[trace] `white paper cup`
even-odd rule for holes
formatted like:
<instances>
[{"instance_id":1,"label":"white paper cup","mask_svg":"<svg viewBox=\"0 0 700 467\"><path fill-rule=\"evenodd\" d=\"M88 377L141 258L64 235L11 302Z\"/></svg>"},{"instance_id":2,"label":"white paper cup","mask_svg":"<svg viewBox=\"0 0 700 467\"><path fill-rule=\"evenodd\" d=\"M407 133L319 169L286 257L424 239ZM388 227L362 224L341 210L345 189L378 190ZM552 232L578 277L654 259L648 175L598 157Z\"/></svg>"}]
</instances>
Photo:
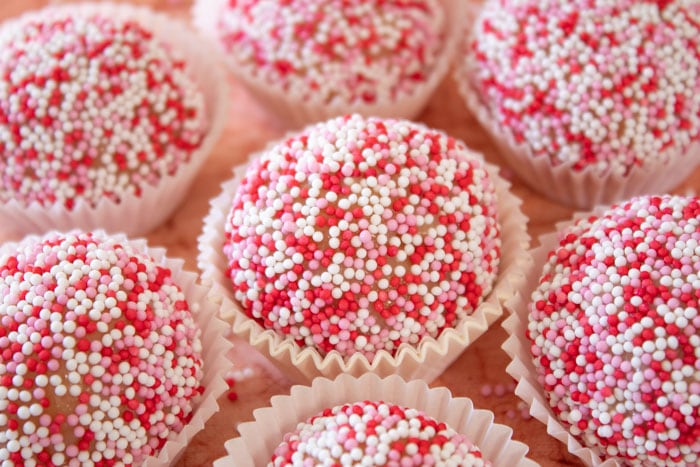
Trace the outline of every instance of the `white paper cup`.
<instances>
[{"instance_id":1,"label":"white paper cup","mask_svg":"<svg viewBox=\"0 0 700 467\"><path fill-rule=\"evenodd\" d=\"M495 467L531 467L539 464L525 457L529 448L522 443L511 439L512 429L507 426L493 423L494 415L491 411L475 409L471 400L463 397L454 398L448 389L442 387L430 389L424 381L406 381L395 375L382 379L372 373L357 378L347 375L340 375L334 380L317 377L310 386L295 386L291 388L291 394L272 398L270 407L258 409L254 413L255 420L238 426L240 437L228 441L225 445L228 455L215 461L214 467L257 467L266 465L278 444L282 441L285 434L294 430L298 424L326 409L342 404L370 400L387 402L419 410L439 421L446 423L457 432L463 434L480 449L485 459L490 460Z\"/></svg>"}]
</instances>

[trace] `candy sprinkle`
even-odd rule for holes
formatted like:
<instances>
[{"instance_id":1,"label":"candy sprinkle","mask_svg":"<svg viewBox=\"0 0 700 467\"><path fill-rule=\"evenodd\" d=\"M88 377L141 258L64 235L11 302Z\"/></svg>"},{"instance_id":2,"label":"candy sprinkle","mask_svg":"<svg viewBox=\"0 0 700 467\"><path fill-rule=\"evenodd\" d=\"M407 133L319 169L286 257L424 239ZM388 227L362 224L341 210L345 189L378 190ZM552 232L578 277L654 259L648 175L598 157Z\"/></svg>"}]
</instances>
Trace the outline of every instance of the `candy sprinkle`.
<instances>
[{"instance_id":1,"label":"candy sprinkle","mask_svg":"<svg viewBox=\"0 0 700 467\"><path fill-rule=\"evenodd\" d=\"M283 442L275 449L270 466L348 465L380 466L384 465L409 466L491 466L490 462L483 459L480 450L464 437L445 424L438 422L419 411L381 402L364 401L340 406L325 410L320 414L297 426L296 431L285 435Z\"/></svg>"},{"instance_id":2,"label":"candy sprinkle","mask_svg":"<svg viewBox=\"0 0 700 467\"><path fill-rule=\"evenodd\" d=\"M446 328L455 326L479 305L492 288L501 251L495 190L481 158L444 133L407 121L361 117L356 114L316 124L268 149L252 162L233 199L233 207L226 221L224 253L229 260L229 273L236 299L256 322L293 339L301 346L314 346L323 354L335 349L346 357L359 351L370 360L382 349L394 354L401 343L416 345L425 336L436 337Z\"/></svg>"},{"instance_id":3,"label":"candy sprinkle","mask_svg":"<svg viewBox=\"0 0 700 467\"><path fill-rule=\"evenodd\" d=\"M70 465L122 466L142 463L145 458L158 452L171 434L179 432L192 416L194 398L201 394L201 345L198 331L183 293L173 280L171 271L133 247L99 234L82 233L78 234L50 234L42 240L32 236L15 245L5 245L0 255L0 437L0 459L4 464L53 466Z\"/></svg>"},{"instance_id":4,"label":"candy sprinkle","mask_svg":"<svg viewBox=\"0 0 700 467\"><path fill-rule=\"evenodd\" d=\"M26 204L33 202L48 206L57 203L72 209L78 199L94 205L103 197L118 202L125 196L139 196L145 185L155 185L162 176L175 173L201 143L205 129L203 96L185 72L185 64L144 27L132 20L123 21L98 15L85 16L69 12L40 15L0 31L0 154L0 201L16 200Z\"/></svg>"},{"instance_id":5,"label":"candy sprinkle","mask_svg":"<svg viewBox=\"0 0 700 467\"><path fill-rule=\"evenodd\" d=\"M549 158L552 164L570 163L575 170L591 168L597 172L627 174L631 168L650 162L663 162L684 154L691 143L700 141L700 22L697 2L681 0L649 1L625 0L490 0L476 23L472 41L467 46L466 71L496 123L511 134L517 142L526 144L534 156Z\"/></svg>"},{"instance_id":6,"label":"candy sprinkle","mask_svg":"<svg viewBox=\"0 0 700 467\"><path fill-rule=\"evenodd\" d=\"M614 458L628 465L697 465L700 451L700 318L697 311L700 291L700 198L665 195L635 198L610 209L600 216L583 219L561 233L559 245L551 252L542 274L540 284L532 294L527 335L532 341L531 349L539 378L555 414L574 436L603 458Z\"/></svg>"},{"instance_id":7,"label":"candy sprinkle","mask_svg":"<svg viewBox=\"0 0 700 467\"><path fill-rule=\"evenodd\" d=\"M324 103L335 101L346 103L371 103L395 100L410 95L428 79L444 46L442 33L445 16L438 0L323 0L241 0L222 3L218 26L219 39L228 55L251 75L265 83L275 86L303 100Z\"/></svg>"}]
</instances>

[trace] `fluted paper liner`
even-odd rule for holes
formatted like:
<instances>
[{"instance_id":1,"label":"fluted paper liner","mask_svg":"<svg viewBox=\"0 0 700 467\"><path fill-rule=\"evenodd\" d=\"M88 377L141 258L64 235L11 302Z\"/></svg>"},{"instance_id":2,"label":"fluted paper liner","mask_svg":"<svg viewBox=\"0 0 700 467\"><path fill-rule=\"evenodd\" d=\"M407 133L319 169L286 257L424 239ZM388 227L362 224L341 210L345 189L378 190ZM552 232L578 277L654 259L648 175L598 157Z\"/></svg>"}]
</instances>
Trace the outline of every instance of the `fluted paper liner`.
<instances>
[{"instance_id":1,"label":"fluted paper liner","mask_svg":"<svg viewBox=\"0 0 700 467\"><path fill-rule=\"evenodd\" d=\"M671 155L668 160L644 161L642 165L632 166L626 174L609 171L603 172L591 166L576 170L573 162L565 162L553 165L548 156L534 156L528 144L516 142L511 132L499 125L473 85L469 72L464 69L464 46L457 55L454 77L459 91L467 106L490 136L498 150L509 166L530 188L555 201L580 209L590 209L598 205L607 205L639 195L661 193L665 193L679 185L700 163L700 142L694 142L684 153ZM479 8L473 6L467 10L468 17L475 18L479 15Z\"/></svg>"},{"instance_id":2,"label":"fluted paper liner","mask_svg":"<svg viewBox=\"0 0 700 467\"><path fill-rule=\"evenodd\" d=\"M357 113L367 116L405 118L410 119L416 117L425 106L433 93L447 73L458 48L464 20L464 0L439 0L443 7L445 20L444 43L440 50L440 55L429 75L427 82L415 87L409 95L402 95L396 99L385 99L374 103L333 101L329 103L315 102L292 93L255 76L249 66L242 66L226 53L218 38L218 15L227 0L196 0L192 10L193 22L200 32L215 42L229 69L235 76L263 106L292 128L302 127L306 124L350 113Z\"/></svg>"},{"instance_id":3,"label":"fluted paper liner","mask_svg":"<svg viewBox=\"0 0 700 467\"><path fill-rule=\"evenodd\" d=\"M233 365L228 356L232 345L225 336L228 332L228 327L218 316L219 308L209 296L211 290L199 283L197 274L183 269L184 260L167 258L165 248L149 248L145 239L129 239L123 234L109 234L97 229L95 232L129 245L153 258L156 263L171 270L173 279L183 292L191 309L193 318L201 331L202 355L203 363L202 367L203 375L201 383L206 389L196 402L191 420L176 434L171 433L170 437L156 456L148 456L142 465L146 467L162 467L174 465L192 438L203 429L207 420L220 409L217 400L228 388L224 378ZM11 248L14 242L9 242L2 245L2 249ZM39 239L51 233L28 236Z\"/></svg>"},{"instance_id":4,"label":"fluted paper liner","mask_svg":"<svg viewBox=\"0 0 700 467\"><path fill-rule=\"evenodd\" d=\"M547 433L566 445L569 452L583 461L586 465L610 467L620 465L614 460L610 459L604 462L590 449L583 446L556 417L545 397L544 390L538 381L530 350L531 344L525 334L528 322L528 306L532 291L536 288L549 252L559 243L559 233L579 219L595 214L602 214L604 207L599 207L592 212L575 214L571 220L558 223L554 232L539 237L540 246L530 251L532 258L530 270L518 291L505 305L511 315L501 324L509 335L502 347L512 360L505 370L518 382L514 392L529 406L529 413L547 426Z\"/></svg>"},{"instance_id":5,"label":"fluted paper liner","mask_svg":"<svg viewBox=\"0 0 700 467\"><path fill-rule=\"evenodd\" d=\"M430 389L424 381L406 381L395 375L382 379L371 373L358 378L348 375L341 375L334 380L317 377L310 386L292 386L290 395L272 397L270 407L258 409L254 412L255 421L238 425L240 437L227 441L225 445L228 455L215 461L213 467L257 467L267 465L274 450L283 439L285 434L294 430L299 423L327 408L339 405L367 400L382 401L420 410L438 421L446 423L456 431L464 435L481 450L484 458L490 460L495 467L533 467L539 464L525 457L529 449L525 444L511 439L512 429L507 426L493 423L494 416L491 411L475 409L471 400L464 397L453 397L448 389L442 387Z\"/></svg>"},{"instance_id":6,"label":"fluted paper liner","mask_svg":"<svg viewBox=\"0 0 700 467\"><path fill-rule=\"evenodd\" d=\"M228 95L226 77L217 60L215 51L203 53L209 47L208 43L193 32L181 21L145 8L124 4L100 3L84 3L49 7L28 13L0 25L2 27L53 12L66 12L71 15L99 13L111 18L133 18L148 28L164 43L185 59L188 74L197 84L204 97L208 129L200 147L193 151L189 160L179 165L173 175L164 174L155 186L144 182L140 196L128 195L118 202L103 197L95 206L81 199L76 200L74 208L70 210L60 203L44 207L35 201L28 205L19 201L12 200L0 206L0 216L3 220L3 228L13 235L19 236L51 230L68 230L76 228L87 230L99 228L111 232L123 232L131 236L145 234L166 220L184 198L195 176L217 141L226 122Z\"/></svg>"},{"instance_id":7,"label":"fluted paper liner","mask_svg":"<svg viewBox=\"0 0 700 467\"><path fill-rule=\"evenodd\" d=\"M521 200L509 192L510 184L498 176L498 168L487 163L485 165L496 188L501 239L501 255L498 274L491 292L472 314L463 319L456 327L445 329L438 338L426 337L416 346L404 343L398 349L395 356L384 350L379 351L371 362L360 352L346 358L334 350L323 356L313 347L300 348L293 340L272 330L267 330L248 317L235 300L227 272L228 262L223 252L225 221L232 207L232 200L246 169L245 165L234 168L234 177L222 185L222 193L211 201L211 208L204 220L203 231L198 240L198 265L204 281L212 281L214 293L222 300L222 317L232 323L233 332L247 341L261 353L269 358L289 377L298 382L308 382L317 376L334 377L344 372L356 376L369 372L383 376L397 374L407 379L421 379L430 382L438 376L475 340L503 314L502 303L509 298L525 279L523 275L529 262L527 251L529 240L526 227L527 219L520 209Z\"/></svg>"}]
</instances>

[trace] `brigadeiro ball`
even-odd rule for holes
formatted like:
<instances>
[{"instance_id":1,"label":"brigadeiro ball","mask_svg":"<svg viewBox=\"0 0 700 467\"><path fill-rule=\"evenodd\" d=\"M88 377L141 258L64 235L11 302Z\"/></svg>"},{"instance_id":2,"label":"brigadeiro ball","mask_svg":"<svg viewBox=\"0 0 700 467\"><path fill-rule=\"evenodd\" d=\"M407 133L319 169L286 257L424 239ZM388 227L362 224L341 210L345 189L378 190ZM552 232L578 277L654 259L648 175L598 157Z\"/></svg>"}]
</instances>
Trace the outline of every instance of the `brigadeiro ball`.
<instances>
[{"instance_id":1,"label":"brigadeiro ball","mask_svg":"<svg viewBox=\"0 0 700 467\"><path fill-rule=\"evenodd\" d=\"M677 185L700 161L700 29L698 4L685 1L643 2L633 1L496 0L487 2L464 46L464 51L456 77L469 105L493 136L510 165L532 188L557 201L589 209L599 203L607 204L645 193L665 192Z\"/></svg>"},{"instance_id":2,"label":"brigadeiro ball","mask_svg":"<svg viewBox=\"0 0 700 467\"><path fill-rule=\"evenodd\" d=\"M434 89L446 73L455 48L462 4L455 0L418 0L409 2L345 0L322 1L318 0L249 0L233 2L222 0L198 0L194 9L195 21L203 32L214 39L226 58L230 68L271 110L289 123L298 125L351 112L383 116L412 118L421 110Z\"/></svg>"},{"instance_id":3,"label":"brigadeiro ball","mask_svg":"<svg viewBox=\"0 0 700 467\"><path fill-rule=\"evenodd\" d=\"M444 466L491 466L490 462L484 460L479 449L444 423L439 422L417 410L382 402L366 401L346 404L326 409L298 425L294 431L286 434L283 442L275 449L269 466L298 466L324 463L328 464L349 465L353 464L419 466L427 465Z\"/></svg>"},{"instance_id":4,"label":"brigadeiro ball","mask_svg":"<svg viewBox=\"0 0 700 467\"><path fill-rule=\"evenodd\" d=\"M190 51L178 43L194 35L176 23L166 26L168 19L145 10L125 6L84 4L76 7L51 8L32 13L0 26L0 202L12 204L7 210L18 219L19 231L41 230L42 222L49 228L72 227L120 227L127 223L129 232L143 232L165 218L175 208L211 143L207 140L219 107L207 108L220 86L205 92L202 82L189 67L207 64L200 59L190 63ZM175 39L170 33L182 33L183 37ZM169 192L153 200L162 189ZM40 220L42 212L49 212L46 220Z\"/></svg>"},{"instance_id":5,"label":"brigadeiro ball","mask_svg":"<svg viewBox=\"0 0 700 467\"><path fill-rule=\"evenodd\" d=\"M466 466L526 467L538 465L525 457L528 447L511 439L512 430L502 425L493 424L493 412L475 409L468 398L453 398L446 388L431 388L422 380L406 381L396 376L382 378L368 373L357 378L343 374L332 380L317 377L309 386L293 386L291 394L273 398L270 406L255 411L255 421L239 425L240 437L226 442L227 456L214 461L214 467L221 467L234 464L243 467L263 466L339 465L406 466Z\"/></svg>"},{"instance_id":6,"label":"brigadeiro ball","mask_svg":"<svg viewBox=\"0 0 700 467\"><path fill-rule=\"evenodd\" d=\"M529 343L536 379L557 422L585 447L593 451L589 459L611 459L625 465L697 465L700 449L698 420L700 416L700 319L698 311L700 260L700 198L664 195L639 197L581 219L560 231L556 238L543 242L544 252L537 254L539 280L521 317L527 316L527 329L522 331Z\"/></svg>"},{"instance_id":7,"label":"brigadeiro ball","mask_svg":"<svg viewBox=\"0 0 700 467\"><path fill-rule=\"evenodd\" d=\"M225 277L218 276L248 318L299 349L312 349L322 358L332 353L347 361L357 354L369 363L381 357L396 357L403 347L418 348L425 339L434 341L449 329L455 330L489 298L499 273L502 243L499 196L508 197L495 187L499 182L480 156L444 133L410 121L362 117L354 114L317 124L274 144L252 160L238 186L230 191L220 203L226 214L219 229L223 238L217 249L225 258Z\"/></svg>"},{"instance_id":8,"label":"brigadeiro ball","mask_svg":"<svg viewBox=\"0 0 700 467\"><path fill-rule=\"evenodd\" d=\"M180 270L181 263L154 258L141 242L130 242L125 238L108 236L102 232L53 233L3 245L0 249L0 413L0 458L15 465L141 465L147 458L161 454L159 461L166 465L217 409L215 399L221 392L224 357L205 357L210 351L225 353L229 347L221 344L221 325L215 317L216 311L202 299L208 290L200 291L191 274ZM177 439L179 444L170 447L170 439Z\"/></svg>"}]
</instances>

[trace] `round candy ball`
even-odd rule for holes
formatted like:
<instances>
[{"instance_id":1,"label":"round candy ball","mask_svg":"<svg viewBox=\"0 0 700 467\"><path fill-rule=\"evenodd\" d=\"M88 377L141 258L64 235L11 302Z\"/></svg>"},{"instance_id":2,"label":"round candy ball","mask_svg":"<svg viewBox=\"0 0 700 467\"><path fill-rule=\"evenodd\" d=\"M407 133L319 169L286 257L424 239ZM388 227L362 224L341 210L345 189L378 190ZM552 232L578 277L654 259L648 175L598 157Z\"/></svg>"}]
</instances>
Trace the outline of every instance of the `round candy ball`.
<instances>
[{"instance_id":1,"label":"round candy ball","mask_svg":"<svg viewBox=\"0 0 700 467\"><path fill-rule=\"evenodd\" d=\"M174 174L199 146L206 131L203 95L187 73L185 64L176 51L161 41L149 28L138 21L91 13L46 10L5 26L0 31L0 193L0 201L16 200L24 204L37 203L44 206L59 204L71 210L79 200L94 206L103 198L118 202L127 196L138 196L146 185L156 185L161 177Z\"/></svg>"},{"instance_id":2,"label":"round candy ball","mask_svg":"<svg viewBox=\"0 0 700 467\"><path fill-rule=\"evenodd\" d=\"M481 157L467 149L464 144L436 130L404 120L369 118L353 115L318 123L270 147L252 161L235 194L225 226L224 252L229 262L228 270L235 297L247 315L258 323L324 355L333 350L346 357L359 352L371 360L380 349L394 355L402 344L417 346L424 337L435 338L473 312L492 289L501 255L497 200L492 181Z\"/></svg>"},{"instance_id":3,"label":"round candy ball","mask_svg":"<svg viewBox=\"0 0 700 467\"><path fill-rule=\"evenodd\" d=\"M20 243L4 245L0 252L0 408L0 458L16 465L85 465L91 462L100 465L140 465L147 456L156 455L171 433L177 433L187 424L193 413L193 403L203 390L200 334L183 293L175 282L169 269L157 263L143 251L100 233L69 233L27 238Z\"/></svg>"},{"instance_id":4,"label":"round candy ball","mask_svg":"<svg viewBox=\"0 0 700 467\"><path fill-rule=\"evenodd\" d=\"M700 317L697 310L700 290L700 198L665 195L639 197L612 207L601 214L582 219L560 234L560 242L551 252L544 266L539 285L531 297L527 335L532 343L531 349L537 374L554 413L573 435L602 458L613 458L626 465L696 465L700 451L698 443L700 412Z\"/></svg>"},{"instance_id":5,"label":"round candy ball","mask_svg":"<svg viewBox=\"0 0 700 467\"><path fill-rule=\"evenodd\" d=\"M414 90L424 84L436 65L444 44L445 14L439 0L417 0L409 2L366 0L245 0L221 4L217 33L220 42L235 66L265 85L273 86L300 100L323 104L334 102L353 104L389 103L413 94Z\"/></svg>"},{"instance_id":6,"label":"round candy ball","mask_svg":"<svg viewBox=\"0 0 700 467\"><path fill-rule=\"evenodd\" d=\"M700 27L696 4L681 0L660 1L554 0L494 0L488 2L476 23L465 61L465 72L495 124L529 149L533 157L549 159L552 165L569 164L575 170L591 169L600 174L614 173L626 175L632 168L653 162L665 162L683 156L692 144L700 141Z\"/></svg>"},{"instance_id":7,"label":"round candy ball","mask_svg":"<svg viewBox=\"0 0 700 467\"><path fill-rule=\"evenodd\" d=\"M348 465L455 466L474 467L492 465L483 459L480 450L464 437L445 424L437 421L417 410L382 402L365 401L330 408L298 425L295 431L285 435L284 440L274 451L270 466L335 465Z\"/></svg>"}]
</instances>

